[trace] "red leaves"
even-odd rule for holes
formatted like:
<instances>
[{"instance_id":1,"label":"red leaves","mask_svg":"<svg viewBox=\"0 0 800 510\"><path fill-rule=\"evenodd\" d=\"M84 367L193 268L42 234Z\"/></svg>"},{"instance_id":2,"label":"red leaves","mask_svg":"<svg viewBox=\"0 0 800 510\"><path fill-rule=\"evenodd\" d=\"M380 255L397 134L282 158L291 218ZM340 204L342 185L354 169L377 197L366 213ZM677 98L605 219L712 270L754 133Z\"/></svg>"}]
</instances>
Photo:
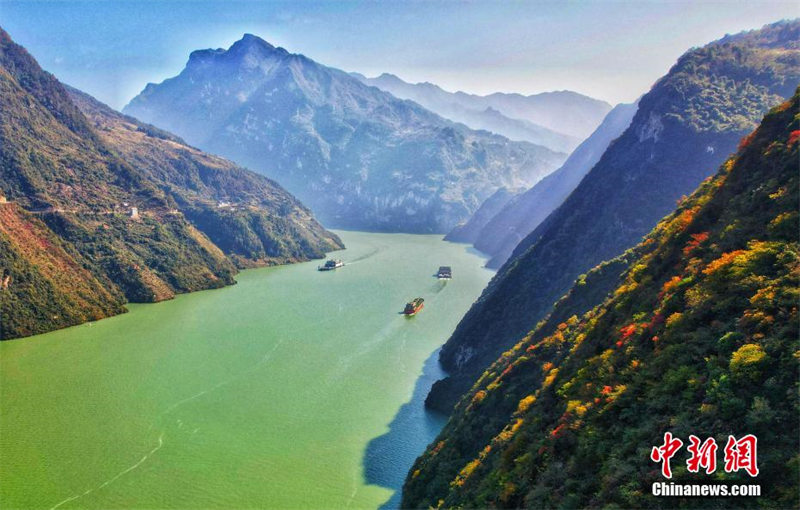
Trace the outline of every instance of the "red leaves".
<instances>
[{"instance_id":1,"label":"red leaves","mask_svg":"<svg viewBox=\"0 0 800 510\"><path fill-rule=\"evenodd\" d=\"M665 318L662 312L658 311L659 312L654 313L653 317L651 321L648 326L649 331L654 331L657 327L664 323Z\"/></svg>"},{"instance_id":2,"label":"red leaves","mask_svg":"<svg viewBox=\"0 0 800 510\"><path fill-rule=\"evenodd\" d=\"M749 134L741 139L740 144L739 142L738 150L741 150L749 146L753 139L755 134L755 130Z\"/></svg>"},{"instance_id":3,"label":"red leaves","mask_svg":"<svg viewBox=\"0 0 800 510\"><path fill-rule=\"evenodd\" d=\"M563 433L567 425L564 423L562 423L552 430L550 434L551 438L556 438L560 437Z\"/></svg>"},{"instance_id":4,"label":"red leaves","mask_svg":"<svg viewBox=\"0 0 800 510\"><path fill-rule=\"evenodd\" d=\"M787 142L787 146L791 147L794 144L800 139L800 130L795 130L791 132Z\"/></svg>"},{"instance_id":5,"label":"red leaves","mask_svg":"<svg viewBox=\"0 0 800 510\"><path fill-rule=\"evenodd\" d=\"M637 323L633 323L620 329L621 336L621 340L625 340L634 334L637 330Z\"/></svg>"},{"instance_id":6,"label":"red leaves","mask_svg":"<svg viewBox=\"0 0 800 510\"><path fill-rule=\"evenodd\" d=\"M690 255L699 245L706 241L709 237L709 232L700 232L702 233L692 234L691 239L686 245L683 250L683 255L686 256Z\"/></svg>"}]
</instances>

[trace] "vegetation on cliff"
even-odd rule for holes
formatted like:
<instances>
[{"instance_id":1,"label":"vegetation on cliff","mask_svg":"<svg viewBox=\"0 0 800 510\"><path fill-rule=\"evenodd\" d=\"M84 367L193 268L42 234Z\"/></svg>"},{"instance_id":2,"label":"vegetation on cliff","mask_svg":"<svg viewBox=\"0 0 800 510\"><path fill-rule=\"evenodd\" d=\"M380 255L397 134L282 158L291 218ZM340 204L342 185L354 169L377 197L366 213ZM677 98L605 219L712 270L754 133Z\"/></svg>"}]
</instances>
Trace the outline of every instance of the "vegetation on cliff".
<instances>
[{"instance_id":1,"label":"vegetation on cliff","mask_svg":"<svg viewBox=\"0 0 800 510\"><path fill-rule=\"evenodd\" d=\"M470 387L461 381L473 381L495 359L528 332L551 311L553 304L570 289L575 279L603 261L612 259L638 243L675 204L681 196L690 193L736 149L738 141L756 126L763 114L792 95L800 79L800 20L775 23L758 30L730 36L686 53L640 100L638 110L626 132L615 140L570 196L531 233L518 246L440 352L440 361L455 378L434 386L427 403L448 413L459 396Z\"/></svg>"},{"instance_id":2,"label":"vegetation on cliff","mask_svg":"<svg viewBox=\"0 0 800 510\"><path fill-rule=\"evenodd\" d=\"M447 426L410 471L404 489L403 508L446 507L532 507L649 508L664 504L649 493L652 482L663 481L658 464L650 460L650 448L661 444L666 431L687 441L689 434L715 438L721 452L728 436L757 435L759 477L754 480L744 472L726 473L720 466L713 475L690 473L682 456L672 459L673 480L678 483L699 480L709 483L760 483L761 498L715 499L670 498L671 507L730 506L793 508L798 506L798 459L796 433L799 427L797 330L800 266L798 234L798 148L800 141L800 91L791 100L771 110L757 130L742 140L738 152L625 256L622 282L604 302L583 315L552 316L493 363L460 401ZM597 283L594 273L608 269L607 264L581 278L560 306Z\"/></svg>"}]
</instances>

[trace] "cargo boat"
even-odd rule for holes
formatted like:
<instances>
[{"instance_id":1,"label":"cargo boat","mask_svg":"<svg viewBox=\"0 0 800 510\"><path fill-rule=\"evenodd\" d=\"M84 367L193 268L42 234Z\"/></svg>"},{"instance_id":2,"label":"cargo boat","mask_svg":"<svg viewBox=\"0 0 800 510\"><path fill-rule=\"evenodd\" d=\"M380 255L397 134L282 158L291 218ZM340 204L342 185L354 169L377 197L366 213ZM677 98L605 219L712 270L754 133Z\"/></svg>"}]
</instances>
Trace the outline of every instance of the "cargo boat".
<instances>
[{"instance_id":1,"label":"cargo boat","mask_svg":"<svg viewBox=\"0 0 800 510\"><path fill-rule=\"evenodd\" d=\"M423 309L424 305L424 299L419 297L406 304L403 314L407 316L413 316Z\"/></svg>"},{"instance_id":2,"label":"cargo boat","mask_svg":"<svg viewBox=\"0 0 800 510\"><path fill-rule=\"evenodd\" d=\"M331 259L326 261L324 265L318 267L318 271L328 271L337 269L344 266L344 261Z\"/></svg>"},{"instance_id":3,"label":"cargo boat","mask_svg":"<svg viewBox=\"0 0 800 510\"><path fill-rule=\"evenodd\" d=\"M450 266L440 266L436 276L440 280L450 280L452 277L452 271Z\"/></svg>"}]
</instances>

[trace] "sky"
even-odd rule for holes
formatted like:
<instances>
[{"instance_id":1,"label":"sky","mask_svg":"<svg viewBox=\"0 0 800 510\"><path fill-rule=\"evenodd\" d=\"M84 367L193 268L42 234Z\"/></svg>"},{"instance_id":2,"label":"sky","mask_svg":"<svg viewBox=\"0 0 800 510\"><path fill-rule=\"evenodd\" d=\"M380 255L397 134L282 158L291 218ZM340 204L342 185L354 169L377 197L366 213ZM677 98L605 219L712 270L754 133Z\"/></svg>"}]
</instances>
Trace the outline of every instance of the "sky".
<instances>
[{"instance_id":1,"label":"sky","mask_svg":"<svg viewBox=\"0 0 800 510\"><path fill-rule=\"evenodd\" d=\"M672 1L668 0L604 1L382 1L132 0L0 0L0 26L30 51L44 69L115 108L121 108L149 82L159 82L180 72L192 50L230 46L245 33L253 33L294 53L301 53L325 65L373 76L387 71L411 82L429 81L449 90L485 94L499 91L529 94L553 90L571 90L614 103L632 101L650 88L688 48L700 46L730 33L753 29L778 20L800 17L800 1Z\"/></svg>"}]
</instances>

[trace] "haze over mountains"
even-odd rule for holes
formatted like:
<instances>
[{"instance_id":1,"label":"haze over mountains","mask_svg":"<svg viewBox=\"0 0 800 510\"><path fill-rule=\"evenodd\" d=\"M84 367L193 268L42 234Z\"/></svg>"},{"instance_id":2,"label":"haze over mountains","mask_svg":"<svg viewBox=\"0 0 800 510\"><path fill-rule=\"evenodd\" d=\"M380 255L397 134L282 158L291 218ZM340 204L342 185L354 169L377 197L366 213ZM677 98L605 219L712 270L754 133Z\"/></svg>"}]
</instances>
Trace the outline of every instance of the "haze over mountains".
<instances>
[{"instance_id":1,"label":"haze over mountains","mask_svg":"<svg viewBox=\"0 0 800 510\"><path fill-rule=\"evenodd\" d=\"M510 256L519 243L539 225L549 214L557 208L578 185L583 178L600 159L611 143L627 129L637 109L637 104L620 104L610 111L598 128L571 153L564 165L543 179L531 188L508 199L499 209L495 206L489 215L483 205L464 227L455 229L448 235L447 239L473 243L475 247L492 256L486 265L491 268L499 268ZM470 235L466 237L460 233L465 229L470 229ZM482 210L484 215L478 216Z\"/></svg>"},{"instance_id":2,"label":"haze over mountains","mask_svg":"<svg viewBox=\"0 0 800 510\"><path fill-rule=\"evenodd\" d=\"M184 71L160 84L151 84L124 109L127 113L181 135L190 143L231 158L277 180L304 201L327 225L371 230L444 233L471 214L491 194L501 187L528 187L558 167L567 155L525 142L513 142L499 135L473 130L444 119L418 105L365 85L351 75L273 46L256 36L247 35L227 49L193 51Z\"/></svg>"},{"instance_id":3,"label":"haze over mountains","mask_svg":"<svg viewBox=\"0 0 800 510\"><path fill-rule=\"evenodd\" d=\"M66 89L0 28L0 228L0 339L30 335L120 313L125 301L150 302L171 298L177 293L231 285L238 268L322 258L325 252L343 247L338 237L322 228L304 206L273 181L186 145L180 138L120 114L77 91Z\"/></svg>"},{"instance_id":4,"label":"haze over mountains","mask_svg":"<svg viewBox=\"0 0 800 510\"><path fill-rule=\"evenodd\" d=\"M594 130L611 108L610 104L570 91L556 91L525 96L517 93L496 93L484 96L459 92L449 92L432 83L411 84L388 72L374 78L367 78L360 74L352 73L365 83L377 87L403 99L409 99L446 118L463 123L475 129L484 129L507 137L513 140L523 140L545 146L558 151L569 153Z\"/></svg>"},{"instance_id":5,"label":"haze over mountains","mask_svg":"<svg viewBox=\"0 0 800 510\"><path fill-rule=\"evenodd\" d=\"M736 149L739 140L756 126L765 111L791 96L800 79L800 20L771 24L759 30L728 36L706 46L688 51L639 102L639 107L629 127L610 147L567 199L515 248L511 258L506 262L441 350L440 361L452 376L435 384L426 403L447 412L487 366L537 325L583 273L635 245L661 217L673 209L677 200L694 189ZM607 268L606 283L610 291L624 265ZM592 298L583 303L582 313L598 303Z\"/></svg>"}]
</instances>

